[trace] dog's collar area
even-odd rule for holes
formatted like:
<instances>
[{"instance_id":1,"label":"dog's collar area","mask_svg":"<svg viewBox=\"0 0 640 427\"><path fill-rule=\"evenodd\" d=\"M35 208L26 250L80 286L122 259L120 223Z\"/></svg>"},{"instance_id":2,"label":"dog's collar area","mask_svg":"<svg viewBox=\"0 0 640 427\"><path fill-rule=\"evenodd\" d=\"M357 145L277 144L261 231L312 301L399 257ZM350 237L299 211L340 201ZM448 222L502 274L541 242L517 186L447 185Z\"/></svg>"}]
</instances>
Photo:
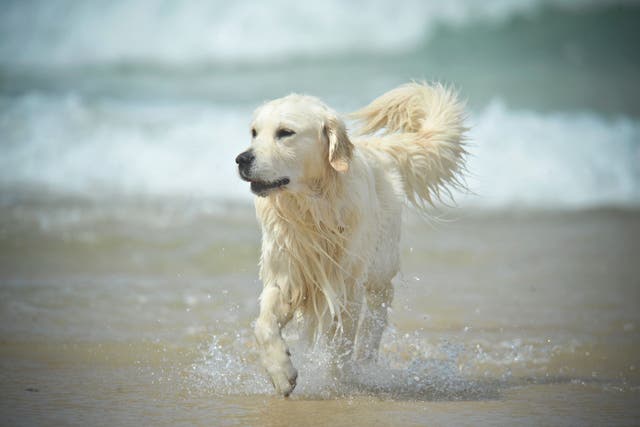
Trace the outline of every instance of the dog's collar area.
<instances>
[{"instance_id":1,"label":"dog's collar area","mask_svg":"<svg viewBox=\"0 0 640 427\"><path fill-rule=\"evenodd\" d=\"M286 177L277 180L272 182L256 181L251 181L251 191L255 194L262 197L266 196L269 191L278 188L282 187L290 183L290 179Z\"/></svg>"}]
</instances>

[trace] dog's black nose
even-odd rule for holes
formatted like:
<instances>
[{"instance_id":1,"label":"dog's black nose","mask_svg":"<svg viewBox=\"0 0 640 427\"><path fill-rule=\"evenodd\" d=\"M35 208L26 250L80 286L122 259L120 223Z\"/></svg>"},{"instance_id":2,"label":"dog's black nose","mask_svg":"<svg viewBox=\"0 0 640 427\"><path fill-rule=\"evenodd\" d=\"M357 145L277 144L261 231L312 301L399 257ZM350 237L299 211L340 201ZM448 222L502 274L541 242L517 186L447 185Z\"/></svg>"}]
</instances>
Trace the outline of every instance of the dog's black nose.
<instances>
[{"instance_id":1,"label":"dog's black nose","mask_svg":"<svg viewBox=\"0 0 640 427\"><path fill-rule=\"evenodd\" d=\"M238 155L235 160L238 165L242 167L242 166L246 166L250 164L254 161L255 157L255 156L252 150L248 150Z\"/></svg>"}]
</instances>

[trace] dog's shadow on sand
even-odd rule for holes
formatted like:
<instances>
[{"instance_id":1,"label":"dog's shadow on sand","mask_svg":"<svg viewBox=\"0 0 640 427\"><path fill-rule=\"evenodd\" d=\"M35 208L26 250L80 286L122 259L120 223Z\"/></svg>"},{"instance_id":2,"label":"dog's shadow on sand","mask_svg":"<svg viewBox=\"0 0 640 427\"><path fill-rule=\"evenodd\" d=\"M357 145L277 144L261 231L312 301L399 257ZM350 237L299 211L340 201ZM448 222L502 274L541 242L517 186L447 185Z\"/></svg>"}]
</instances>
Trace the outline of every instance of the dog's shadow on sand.
<instances>
[{"instance_id":1,"label":"dog's shadow on sand","mask_svg":"<svg viewBox=\"0 0 640 427\"><path fill-rule=\"evenodd\" d=\"M332 369L326 375L318 375L317 365L315 373L306 366L302 367L297 387L292 396L299 399L329 399L365 396L388 400L425 401L438 401L491 400L500 398L502 390L508 386L507 382L494 379L473 379L463 376L452 362L439 359L420 359L412 361L408 366L392 367L384 363L361 364L355 363Z\"/></svg>"},{"instance_id":2,"label":"dog's shadow on sand","mask_svg":"<svg viewBox=\"0 0 640 427\"><path fill-rule=\"evenodd\" d=\"M397 369L375 364L366 366L350 366L333 375L334 382L329 391L325 389L320 391L304 386L294 392L295 397L301 399L315 399L319 400L363 396L385 400L406 401L476 401L499 400L507 390L519 387L540 384L564 384L574 382L575 378L555 376L540 378L531 377L483 378L466 377L457 371L453 372L447 361L422 359L413 363L407 368Z\"/></svg>"},{"instance_id":3,"label":"dog's shadow on sand","mask_svg":"<svg viewBox=\"0 0 640 427\"><path fill-rule=\"evenodd\" d=\"M492 400L500 398L502 389L507 385L504 381L489 379L469 379L448 369L444 370L439 366L443 361L434 361L422 360L402 369L395 369L378 365L366 366L352 366L343 371L343 375L338 380L345 393L349 394L366 395L383 399L415 401L451 401Z\"/></svg>"}]
</instances>

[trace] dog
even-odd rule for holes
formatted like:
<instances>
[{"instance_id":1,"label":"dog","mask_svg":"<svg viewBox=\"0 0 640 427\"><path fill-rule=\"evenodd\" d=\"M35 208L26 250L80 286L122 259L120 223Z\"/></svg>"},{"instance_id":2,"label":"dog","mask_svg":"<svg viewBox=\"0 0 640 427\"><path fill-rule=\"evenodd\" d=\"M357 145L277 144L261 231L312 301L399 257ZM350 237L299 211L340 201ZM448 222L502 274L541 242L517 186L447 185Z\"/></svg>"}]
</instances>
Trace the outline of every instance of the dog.
<instances>
[{"instance_id":1,"label":"dog","mask_svg":"<svg viewBox=\"0 0 640 427\"><path fill-rule=\"evenodd\" d=\"M424 212L444 195L451 196L451 188L464 187L466 131L464 109L455 92L443 85L412 82L387 92L362 109L349 116L359 128L355 135L349 136L344 122L337 113L315 97L293 94L266 103L255 111L251 127L251 147L235 158L240 177L250 183L262 232L260 275L263 285L255 333L261 360L277 393L288 397L296 385L298 373L291 361L290 352L280 332L294 316L305 320L312 339L330 342L338 363L375 362L393 295L392 280L399 270L399 245L403 205L411 205Z\"/></svg>"}]
</instances>

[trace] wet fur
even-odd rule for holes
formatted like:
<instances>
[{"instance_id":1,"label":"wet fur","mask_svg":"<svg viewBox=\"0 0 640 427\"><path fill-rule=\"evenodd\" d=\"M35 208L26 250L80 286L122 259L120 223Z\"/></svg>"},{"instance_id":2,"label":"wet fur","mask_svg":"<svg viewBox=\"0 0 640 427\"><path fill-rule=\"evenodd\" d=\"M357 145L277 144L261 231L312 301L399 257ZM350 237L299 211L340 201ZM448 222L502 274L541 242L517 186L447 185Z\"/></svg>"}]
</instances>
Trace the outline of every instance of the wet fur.
<instances>
[{"instance_id":1,"label":"wet fur","mask_svg":"<svg viewBox=\"0 0 640 427\"><path fill-rule=\"evenodd\" d=\"M297 374L280 331L297 313L309 324L311 339L333 342L338 365L353 360L375 360L393 295L392 280L399 270L399 243L402 206L407 202L423 211L452 188L462 185L461 176L465 154L464 139L463 109L454 92L442 86L411 83L388 92L351 116L360 127L356 137L349 137L344 123L335 112L313 97L293 95L270 102L256 110L253 125L257 135L251 145L256 161L250 170L251 178L274 181L284 176L292 178L290 184L256 198L256 209L263 233L260 274L264 287L260 300L260 314L256 322L255 331L263 363L278 393L288 395L296 385ZM295 136L279 142L271 134L283 123L296 129Z\"/></svg>"}]
</instances>

